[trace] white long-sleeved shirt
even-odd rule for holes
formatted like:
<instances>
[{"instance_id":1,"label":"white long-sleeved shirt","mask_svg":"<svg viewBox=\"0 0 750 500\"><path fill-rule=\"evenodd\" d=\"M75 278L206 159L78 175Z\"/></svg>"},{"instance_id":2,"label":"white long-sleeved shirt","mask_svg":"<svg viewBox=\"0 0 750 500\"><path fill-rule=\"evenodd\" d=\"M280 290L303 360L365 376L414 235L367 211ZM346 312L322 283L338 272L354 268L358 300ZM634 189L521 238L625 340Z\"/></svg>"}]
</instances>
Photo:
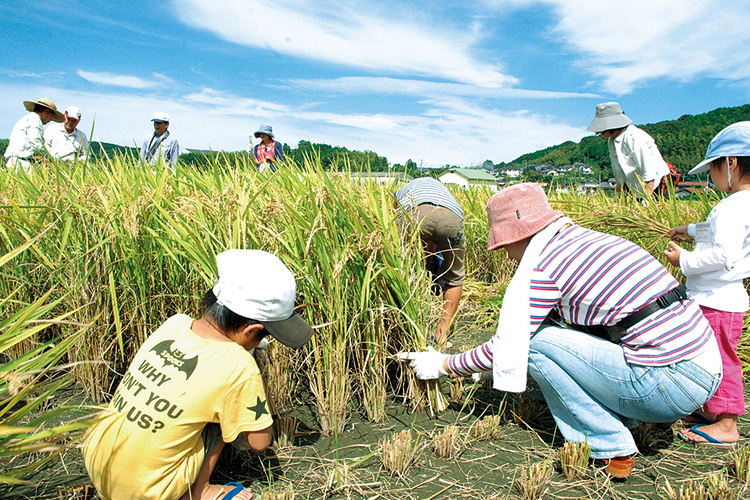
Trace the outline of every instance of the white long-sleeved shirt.
<instances>
[{"instance_id":1,"label":"white long-sleeved shirt","mask_svg":"<svg viewBox=\"0 0 750 500\"><path fill-rule=\"evenodd\" d=\"M745 312L750 306L748 295L742 280L750 275L750 191L739 191L720 201L711 211L706 222L688 225L688 234L695 238L695 249L691 251L682 251L680 255L680 267L686 278L686 287L696 298L699 304L715 309L730 312Z\"/></svg>"},{"instance_id":2,"label":"white long-sleeved shirt","mask_svg":"<svg viewBox=\"0 0 750 500\"><path fill-rule=\"evenodd\" d=\"M17 121L12 130L7 148L3 156L9 159L18 159L25 160L37 154L44 154L44 150L43 133L44 133L43 122L37 113L31 112Z\"/></svg>"},{"instance_id":3,"label":"white long-sleeved shirt","mask_svg":"<svg viewBox=\"0 0 750 500\"><path fill-rule=\"evenodd\" d=\"M70 134L67 133L64 123L50 125L44 134L45 142L50 154L54 157L66 160L74 160L78 154L78 160L85 160L88 148L88 140L86 134L77 128Z\"/></svg>"},{"instance_id":4,"label":"white long-sleeved shirt","mask_svg":"<svg viewBox=\"0 0 750 500\"><path fill-rule=\"evenodd\" d=\"M639 246L621 238L572 225L556 234L545 247L533 271L530 286L531 321L528 334L533 334L551 310L555 309L566 322L584 325L613 325L656 299L679 284L659 262ZM712 339L713 333L707 321L692 298L673 303L630 327L620 343L624 357L629 363L650 366L664 366L697 356ZM451 372L465 376L475 372L492 370L493 351L504 347L496 344L496 336L487 342L469 351L451 356L448 361Z\"/></svg>"},{"instance_id":5,"label":"white long-sleeved shirt","mask_svg":"<svg viewBox=\"0 0 750 500\"><path fill-rule=\"evenodd\" d=\"M653 180L655 190L662 178L669 173L669 167L663 159L653 139L648 133L633 125L628 125L617 137L608 139L608 144L613 171L616 182L621 186L625 186L640 196L645 196L642 184Z\"/></svg>"}]
</instances>

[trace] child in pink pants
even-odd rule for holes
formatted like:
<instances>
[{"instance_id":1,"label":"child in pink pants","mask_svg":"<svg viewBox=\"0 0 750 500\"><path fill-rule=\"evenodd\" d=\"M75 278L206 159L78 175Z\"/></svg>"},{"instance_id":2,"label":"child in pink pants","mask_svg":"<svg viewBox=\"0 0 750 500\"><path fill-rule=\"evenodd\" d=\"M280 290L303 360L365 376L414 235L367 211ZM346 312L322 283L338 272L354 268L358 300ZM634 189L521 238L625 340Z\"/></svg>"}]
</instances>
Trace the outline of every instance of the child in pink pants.
<instances>
[{"instance_id":1,"label":"child in pink pants","mask_svg":"<svg viewBox=\"0 0 750 500\"><path fill-rule=\"evenodd\" d=\"M750 164L750 121L734 123L721 131L710 143L704 160L688 173L694 174L710 170L711 180L717 189L731 194L719 202L711 211L706 222L675 227L670 233L670 237L680 234L695 238L695 249L688 252L672 241L665 253L671 264L679 266L686 278L686 287L696 298L716 335L723 362L723 379L715 394L703 407L703 411L692 415L694 422L705 421L704 425L696 425L680 434L682 439L696 444L730 448L740 437L737 425L738 416L745 414L745 406L742 377L742 366L736 352L743 325L744 314L749 308L748 295L743 285L743 279L750 276Z\"/></svg>"}]
</instances>

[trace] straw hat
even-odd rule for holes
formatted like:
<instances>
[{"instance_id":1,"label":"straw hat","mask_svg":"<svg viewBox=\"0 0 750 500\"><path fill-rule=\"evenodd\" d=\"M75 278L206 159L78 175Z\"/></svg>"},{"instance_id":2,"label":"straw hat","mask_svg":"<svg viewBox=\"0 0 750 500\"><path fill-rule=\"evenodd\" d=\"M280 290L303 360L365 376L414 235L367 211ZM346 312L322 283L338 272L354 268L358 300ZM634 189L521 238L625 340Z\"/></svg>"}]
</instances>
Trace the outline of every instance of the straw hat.
<instances>
[{"instance_id":1,"label":"straw hat","mask_svg":"<svg viewBox=\"0 0 750 500\"><path fill-rule=\"evenodd\" d=\"M631 119L625 115L618 102L605 102L597 105L595 117L588 127L588 130L598 133L608 130L618 129L623 128L632 123Z\"/></svg>"},{"instance_id":2,"label":"straw hat","mask_svg":"<svg viewBox=\"0 0 750 500\"><path fill-rule=\"evenodd\" d=\"M54 117L51 119L54 121L60 123L64 121L64 114L57 110L55 103L51 100L46 98L42 98L36 101L23 101L23 104L27 111L32 112L34 111L35 105L40 105L49 109L54 112Z\"/></svg>"},{"instance_id":3,"label":"straw hat","mask_svg":"<svg viewBox=\"0 0 750 500\"><path fill-rule=\"evenodd\" d=\"M705 159L688 172L688 174L696 174L708 170L710 163L719 158L733 156L737 157L750 156L750 121L742 121L730 125L719 132L712 140L709 144L706 152Z\"/></svg>"},{"instance_id":4,"label":"straw hat","mask_svg":"<svg viewBox=\"0 0 750 500\"><path fill-rule=\"evenodd\" d=\"M522 183L505 188L491 197L486 206L489 225L488 250L494 250L534 235L556 220L564 215L561 211L551 209L545 193L539 183Z\"/></svg>"}]
</instances>

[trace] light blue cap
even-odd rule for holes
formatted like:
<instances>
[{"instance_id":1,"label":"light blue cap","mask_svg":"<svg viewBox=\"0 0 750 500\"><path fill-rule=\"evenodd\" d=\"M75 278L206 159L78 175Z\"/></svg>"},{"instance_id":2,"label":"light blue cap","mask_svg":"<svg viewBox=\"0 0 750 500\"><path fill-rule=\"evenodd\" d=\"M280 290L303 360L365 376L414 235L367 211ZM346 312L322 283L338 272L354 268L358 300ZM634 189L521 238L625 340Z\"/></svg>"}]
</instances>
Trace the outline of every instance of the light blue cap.
<instances>
[{"instance_id":1,"label":"light blue cap","mask_svg":"<svg viewBox=\"0 0 750 500\"><path fill-rule=\"evenodd\" d=\"M261 134L265 134L269 135L272 139L275 139L271 125L261 125L258 130L253 135L257 138Z\"/></svg>"},{"instance_id":2,"label":"light blue cap","mask_svg":"<svg viewBox=\"0 0 750 500\"><path fill-rule=\"evenodd\" d=\"M694 174L701 173L708 170L710 163L719 158L733 156L745 156L750 157L750 121L743 121L732 124L725 128L716 135L709 144L705 157L706 158L687 173Z\"/></svg>"}]
</instances>

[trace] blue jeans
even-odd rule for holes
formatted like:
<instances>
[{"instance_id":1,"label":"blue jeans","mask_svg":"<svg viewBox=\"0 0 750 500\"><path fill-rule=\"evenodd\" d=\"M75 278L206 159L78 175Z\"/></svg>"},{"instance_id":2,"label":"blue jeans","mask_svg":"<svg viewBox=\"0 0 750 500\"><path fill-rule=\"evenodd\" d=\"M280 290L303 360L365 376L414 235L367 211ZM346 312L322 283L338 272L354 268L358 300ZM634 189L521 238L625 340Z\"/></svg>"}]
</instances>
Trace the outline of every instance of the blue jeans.
<instances>
[{"instance_id":1,"label":"blue jeans","mask_svg":"<svg viewBox=\"0 0 750 500\"><path fill-rule=\"evenodd\" d=\"M590 445L592 458L608 458L633 454L638 451L629 429L636 426L636 420L648 422L669 422L677 420L700 408L714 393L721 380L689 360L666 366L646 366L627 363L620 345L572 329L549 326L538 331L531 339L529 357L529 372L539 386L561 433L567 441L586 442Z\"/></svg>"}]
</instances>

